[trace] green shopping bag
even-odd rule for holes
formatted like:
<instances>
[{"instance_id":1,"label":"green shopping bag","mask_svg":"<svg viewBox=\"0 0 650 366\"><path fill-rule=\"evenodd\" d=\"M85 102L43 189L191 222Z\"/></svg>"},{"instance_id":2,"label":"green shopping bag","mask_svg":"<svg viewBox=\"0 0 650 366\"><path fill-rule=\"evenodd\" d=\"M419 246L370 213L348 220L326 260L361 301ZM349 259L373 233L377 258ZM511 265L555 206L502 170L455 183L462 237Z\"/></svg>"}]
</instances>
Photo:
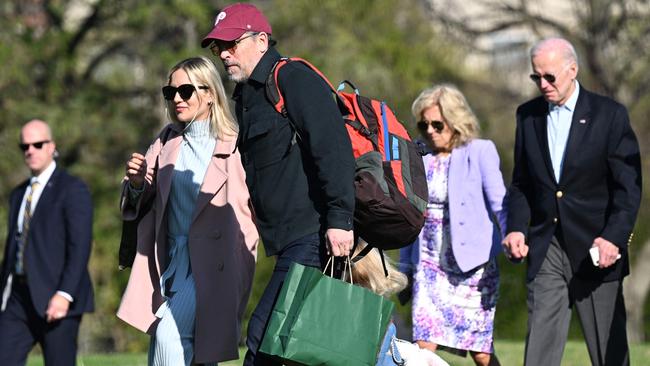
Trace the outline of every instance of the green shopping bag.
<instances>
[{"instance_id":1,"label":"green shopping bag","mask_svg":"<svg viewBox=\"0 0 650 366\"><path fill-rule=\"evenodd\" d=\"M260 348L261 352L306 365L327 365L346 366L375 365L380 344L384 337L394 305L391 301L376 294L365 288L326 276L317 269L293 263L290 268L272 313Z\"/></svg>"}]
</instances>

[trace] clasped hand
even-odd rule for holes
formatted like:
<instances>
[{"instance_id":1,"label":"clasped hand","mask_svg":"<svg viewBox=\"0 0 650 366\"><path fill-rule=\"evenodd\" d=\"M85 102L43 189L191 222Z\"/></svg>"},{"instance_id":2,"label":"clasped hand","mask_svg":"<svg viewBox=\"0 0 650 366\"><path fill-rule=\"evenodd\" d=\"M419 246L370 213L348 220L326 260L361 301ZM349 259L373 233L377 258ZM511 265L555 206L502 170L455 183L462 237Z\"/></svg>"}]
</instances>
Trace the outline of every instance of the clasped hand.
<instances>
[{"instance_id":1,"label":"clasped hand","mask_svg":"<svg viewBox=\"0 0 650 366\"><path fill-rule=\"evenodd\" d=\"M142 189L145 179L152 182L153 176L153 170L148 168L145 158L142 154L137 153L133 153L131 157L126 164L126 176L132 188L137 189Z\"/></svg>"},{"instance_id":2,"label":"clasped hand","mask_svg":"<svg viewBox=\"0 0 650 366\"><path fill-rule=\"evenodd\" d=\"M327 245L327 254L335 256L349 256L352 250L354 242L354 236L352 230L346 230L333 228L329 228L326 232L325 237Z\"/></svg>"},{"instance_id":3,"label":"clasped hand","mask_svg":"<svg viewBox=\"0 0 650 366\"><path fill-rule=\"evenodd\" d=\"M526 257L528 253L529 248L525 241L525 235L521 232L511 232L503 239L502 244L505 253L508 259L515 261L519 261Z\"/></svg>"}]
</instances>

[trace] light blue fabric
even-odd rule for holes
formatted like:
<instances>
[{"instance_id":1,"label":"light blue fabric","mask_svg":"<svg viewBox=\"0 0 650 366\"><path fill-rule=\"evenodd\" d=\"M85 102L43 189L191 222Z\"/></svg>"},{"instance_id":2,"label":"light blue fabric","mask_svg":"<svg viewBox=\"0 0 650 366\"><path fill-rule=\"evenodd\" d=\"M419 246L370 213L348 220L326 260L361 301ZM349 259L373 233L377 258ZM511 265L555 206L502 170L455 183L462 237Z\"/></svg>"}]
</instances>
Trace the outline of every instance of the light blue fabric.
<instances>
[{"instance_id":1,"label":"light blue fabric","mask_svg":"<svg viewBox=\"0 0 650 366\"><path fill-rule=\"evenodd\" d=\"M174 168L174 173L168 205L169 209L168 230L170 238L188 234L194 209L202 181L215 148L216 140L210 134L209 121L195 121L184 130L182 137L181 149Z\"/></svg>"},{"instance_id":2,"label":"light blue fabric","mask_svg":"<svg viewBox=\"0 0 650 366\"><path fill-rule=\"evenodd\" d=\"M398 351L396 347L391 347L393 342L396 337L396 329L395 324L391 322L388 327L378 355L378 358L376 366L394 366L399 364L394 361L397 360L401 360L401 356Z\"/></svg>"},{"instance_id":3,"label":"light blue fabric","mask_svg":"<svg viewBox=\"0 0 650 366\"><path fill-rule=\"evenodd\" d=\"M572 95L564 105L557 105L549 103L549 112L547 116L547 131L549 150L556 182L560 181L564 155L568 139L573 116L579 93L580 86L578 82L574 81L575 85L575 89Z\"/></svg>"},{"instance_id":4,"label":"light blue fabric","mask_svg":"<svg viewBox=\"0 0 650 366\"><path fill-rule=\"evenodd\" d=\"M216 140L210 133L209 121L194 121L185 128L178 158L175 164L167 210L169 263L160 280L161 292L166 300L156 313L157 317L161 318L151 342L149 353L149 365L157 366L170 365L190 365L194 357L194 338L196 303L196 293L194 281L191 272L188 243L188 236L195 206L200 188L215 148Z\"/></svg>"},{"instance_id":5,"label":"light blue fabric","mask_svg":"<svg viewBox=\"0 0 650 366\"><path fill-rule=\"evenodd\" d=\"M184 277L180 276L173 281L173 287L177 287L172 296L159 308L155 315L161 319L157 326L155 334L151 342L149 352L149 365L161 366L178 365L191 365L194 356L193 347L196 301L194 281L192 276ZM181 257L177 251L176 258Z\"/></svg>"}]
</instances>

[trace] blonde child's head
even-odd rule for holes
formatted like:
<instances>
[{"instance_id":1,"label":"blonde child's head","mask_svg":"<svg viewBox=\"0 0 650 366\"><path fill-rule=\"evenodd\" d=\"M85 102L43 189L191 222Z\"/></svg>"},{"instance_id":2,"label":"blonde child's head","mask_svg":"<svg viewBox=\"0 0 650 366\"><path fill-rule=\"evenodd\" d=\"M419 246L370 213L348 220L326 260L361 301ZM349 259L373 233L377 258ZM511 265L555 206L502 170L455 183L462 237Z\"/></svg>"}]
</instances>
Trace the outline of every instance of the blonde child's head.
<instances>
[{"instance_id":1,"label":"blonde child's head","mask_svg":"<svg viewBox=\"0 0 650 366\"><path fill-rule=\"evenodd\" d=\"M382 264L381 255L377 249L374 248L362 258L352 264L352 275L354 283L367 288L379 295L384 296L389 296L398 292L405 288L408 283L407 276L397 270L388 257L384 257L388 276L385 275L384 269ZM360 239L354 251L352 258L355 258L368 244L364 241Z\"/></svg>"}]
</instances>

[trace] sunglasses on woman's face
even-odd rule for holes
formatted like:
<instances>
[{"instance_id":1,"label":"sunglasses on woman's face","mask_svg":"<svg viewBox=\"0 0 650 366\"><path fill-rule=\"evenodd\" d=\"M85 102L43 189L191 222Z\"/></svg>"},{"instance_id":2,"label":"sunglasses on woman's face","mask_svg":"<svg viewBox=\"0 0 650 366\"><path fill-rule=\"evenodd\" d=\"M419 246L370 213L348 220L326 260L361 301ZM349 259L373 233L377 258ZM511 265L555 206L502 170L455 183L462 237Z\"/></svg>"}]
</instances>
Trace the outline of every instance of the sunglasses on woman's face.
<instances>
[{"instance_id":1,"label":"sunglasses on woman's face","mask_svg":"<svg viewBox=\"0 0 650 366\"><path fill-rule=\"evenodd\" d=\"M424 133L428 130L429 124L437 133L441 133L444 129L444 122L436 120L432 121L422 120L417 122L417 127L420 131Z\"/></svg>"},{"instance_id":2,"label":"sunglasses on woman's face","mask_svg":"<svg viewBox=\"0 0 650 366\"><path fill-rule=\"evenodd\" d=\"M43 145L50 142L50 140L45 140L41 141L32 143L21 143L19 144L19 148L24 152L28 150L30 146L34 146L36 149L40 149L44 146Z\"/></svg>"},{"instance_id":3,"label":"sunglasses on woman's face","mask_svg":"<svg viewBox=\"0 0 650 366\"><path fill-rule=\"evenodd\" d=\"M169 85L162 88L163 97L167 100L172 101L177 92L183 100L188 100L196 90L193 84L184 84L177 87L174 87ZM200 86L197 88L205 90L210 89L206 86Z\"/></svg>"}]
</instances>

